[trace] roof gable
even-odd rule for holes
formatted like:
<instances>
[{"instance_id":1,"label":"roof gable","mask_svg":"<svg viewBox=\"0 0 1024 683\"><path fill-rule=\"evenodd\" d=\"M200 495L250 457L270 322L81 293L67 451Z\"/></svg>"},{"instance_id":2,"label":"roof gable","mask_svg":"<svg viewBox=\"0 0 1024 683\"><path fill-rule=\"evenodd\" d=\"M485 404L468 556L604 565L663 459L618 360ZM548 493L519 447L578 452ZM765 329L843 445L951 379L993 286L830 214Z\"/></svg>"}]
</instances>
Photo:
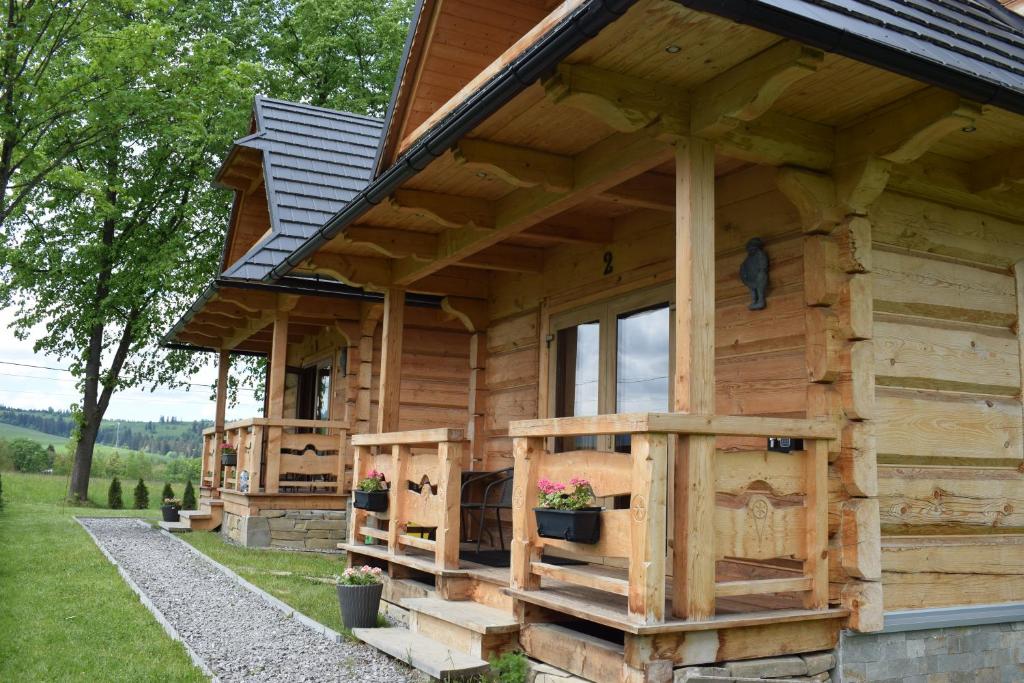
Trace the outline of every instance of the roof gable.
<instances>
[{"instance_id":1,"label":"roof gable","mask_svg":"<svg viewBox=\"0 0 1024 683\"><path fill-rule=\"evenodd\" d=\"M254 133L235 142L235 148L260 151L262 159L263 175L269 215L269 232L236 261L227 265L224 276L248 279L261 279L350 201L366 184L370 178L381 131L380 119L257 96L254 107Z\"/></svg>"}]
</instances>

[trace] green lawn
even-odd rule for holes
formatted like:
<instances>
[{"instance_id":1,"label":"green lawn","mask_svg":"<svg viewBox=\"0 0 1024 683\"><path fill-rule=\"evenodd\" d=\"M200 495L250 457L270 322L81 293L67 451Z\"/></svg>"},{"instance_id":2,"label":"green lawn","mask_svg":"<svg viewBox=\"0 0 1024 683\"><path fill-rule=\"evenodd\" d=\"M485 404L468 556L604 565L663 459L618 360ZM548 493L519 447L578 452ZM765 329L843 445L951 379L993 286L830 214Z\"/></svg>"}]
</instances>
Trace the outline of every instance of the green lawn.
<instances>
[{"instance_id":1,"label":"green lawn","mask_svg":"<svg viewBox=\"0 0 1024 683\"><path fill-rule=\"evenodd\" d=\"M64 475L51 475L8 472L2 472L4 500L11 501L38 504L63 508L68 485L68 477ZM95 507L106 508L110 479L101 477L91 477L89 489L89 500ZM161 503L160 495L165 482L152 480L146 482L149 493L149 511L158 511ZM134 500L133 493L138 480L122 479L122 498L125 508L132 508ZM180 499L184 491L185 484L171 482L176 497ZM93 511L89 508L74 508L66 506L74 514L92 515ZM18 483L8 490L8 477ZM197 500L199 495L198 487L195 487ZM137 514L143 514L138 511L133 511Z\"/></svg>"},{"instance_id":2,"label":"green lawn","mask_svg":"<svg viewBox=\"0 0 1024 683\"><path fill-rule=\"evenodd\" d=\"M2 473L4 506L0 513L0 681L201 681L208 680L192 664L181 645L170 639L75 520L72 515L98 516L103 515L130 516L139 512L63 506L64 477ZM90 498L95 500L101 489L104 499L107 487L95 479ZM151 500L160 494L151 488Z\"/></svg>"},{"instance_id":3,"label":"green lawn","mask_svg":"<svg viewBox=\"0 0 1024 683\"><path fill-rule=\"evenodd\" d=\"M26 427L0 422L0 439L7 441L21 438L40 443L44 448L51 445L56 449L64 447L69 441L68 437L52 435ZM125 447L116 448L112 446L97 443L94 448L97 454L109 455L116 452L122 456L134 451Z\"/></svg>"},{"instance_id":4,"label":"green lawn","mask_svg":"<svg viewBox=\"0 0 1024 683\"><path fill-rule=\"evenodd\" d=\"M218 562L230 568L242 577L315 620L337 631L343 631L333 578L345 568L343 557L274 550L245 548L227 543L216 532L192 532L179 537Z\"/></svg>"}]
</instances>

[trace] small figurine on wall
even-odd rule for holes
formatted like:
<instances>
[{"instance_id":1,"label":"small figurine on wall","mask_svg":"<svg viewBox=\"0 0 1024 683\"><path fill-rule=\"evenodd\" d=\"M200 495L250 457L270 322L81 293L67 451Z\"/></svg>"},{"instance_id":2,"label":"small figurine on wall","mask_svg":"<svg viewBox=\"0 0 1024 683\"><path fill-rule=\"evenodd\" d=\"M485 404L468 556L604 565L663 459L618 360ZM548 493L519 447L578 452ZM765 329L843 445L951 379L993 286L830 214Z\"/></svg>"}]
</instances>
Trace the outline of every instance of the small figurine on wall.
<instances>
[{"instance_id":1,"label":"small figurine on wall","mask_svg":"<svg viewBox=\"0 0 1024 683\"><path fill-rule=\"evenodd\" d=\"M766 292L768 280L769 259L763 247L764 243L760 238L754 237L747 242L746 246L747 256L740 268L740 280L751 290L752 300L748 306L749 310L763 310L766 306Z\"/></svg>"}]
</instances>

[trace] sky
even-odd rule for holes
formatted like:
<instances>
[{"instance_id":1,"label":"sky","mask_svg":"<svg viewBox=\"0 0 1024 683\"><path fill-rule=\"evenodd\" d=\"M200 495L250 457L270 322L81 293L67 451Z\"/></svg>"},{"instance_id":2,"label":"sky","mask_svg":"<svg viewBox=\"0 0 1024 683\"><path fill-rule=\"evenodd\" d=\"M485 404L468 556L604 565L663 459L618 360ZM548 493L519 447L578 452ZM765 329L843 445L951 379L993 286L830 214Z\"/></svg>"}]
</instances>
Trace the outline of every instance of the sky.
<instances>
[{"instance_id":1,"label":"sky","mask_svg":"<svg viewBox=\"0 0 1024 683\"><path fill-rule=\"evenodd\" d=\"M66 371L24 367L28 365L43 366L49 368L66 368L68 363L46 355L32 352L33 339L19 340L14 336L10 326L14 316L12 310L0 309L0 327L5 331L0 341L0 403L11 407L31 409L67 409L79 400L73 377ZM210 388L216 377L216 367L211 363L190 379L190 383L204 386L192 386L190 390L161 388L151 393L148 389L130 389L117 392L112 399L105 417L109 419L156 421L161 417L174 417L184 421L214 419L214 409ZM259 416L262 412L262 404L253 401L253 391L242 391L237 405L227 407L227 420Z\"/></svg>"}]
</instances>

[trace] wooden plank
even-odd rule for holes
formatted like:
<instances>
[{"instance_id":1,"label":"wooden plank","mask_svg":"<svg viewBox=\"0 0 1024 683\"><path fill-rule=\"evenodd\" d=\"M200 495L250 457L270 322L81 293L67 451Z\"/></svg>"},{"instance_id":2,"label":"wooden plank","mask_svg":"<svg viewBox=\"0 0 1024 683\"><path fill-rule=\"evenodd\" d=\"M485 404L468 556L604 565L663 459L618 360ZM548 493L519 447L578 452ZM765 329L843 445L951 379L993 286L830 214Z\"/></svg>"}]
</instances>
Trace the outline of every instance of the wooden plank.
<instances>
[{"instance_id":1,"label":"wooden plank","mask_svg":"<svg viewBox=\"0 0 1024 683\"><path fill-rule=\"evenodd\" d=\"M358 446L386 446L399 444L410 445L423 445L434 444L449 441L464 441L464 430L455 428L438 428L440 429L416 430L401 432L392 432L376 434L358 434L352 436L352 444Z\"/></svg>"},{"instance_id":2,"label":"wooden plank","mask_svg":"<svg viewBox=\"0 0 1024 683\"><path fill-rule=\"evenodd\" d=\"M875 310L880 312L899 313L946 320L1008 327L1016 320L1017 310L1014 279L1006 274L967 265L914 255L875 250L873 272L875 280Z\"/></svg>"},{"instance_id":3,"label":"wooden plank","mask_svg":"<svg viewBox=\"0 0 1024 683\"><path fill-rule=\"evenodd\" d=\"M436 531L436 562L439 567L445 569L453 569L459 567L459 556L461 500L460 496L463 442L443 442L438 445L438 456L441 472L437 495L442 502L441 513Z\"/></svg>"},{"instance_id":4,"label":"wooden plank","mask_svg":"<svg viewBox=\"0 0 1024 683\"><path fill-rule=\"evenodd\" d=\"M630 617L644 623L661 621L664 617L665 599L666 517L663 511L667 510L668 448L668 434L632 434L631 447L632 460L631 491L631 516L628 594Z\"/></svg>"},{"instance_id":5,"label":"wooden plank","mask_svg":"<svg viewBox=\"0 0 1024 683\"><path fill-rule=\"evenodd\" d=\"M630 484L633 464L629 455L613 452L585 450L546 454L543 458L539 466L539 476L557 482L565 483L584 474L594 490L596 498L624 495L631 493Z\"/></svg>"},{"instance_id":6,"label":"wooden plank","mask_svg":"<svg viewBox=\"0 0 1024 683\"><path fill-rule=\"evenodd\" d=\"M411 455L409 446L398 444L391 447L391 477L388 490L389 516L387 539L389 550L394 553L402 553L398 540L404 530L403 523L407 521L406 513L404 509L405 498L402 494L408 492L408 469L409 459Z\"/></svg>"},{"instance_id":7,"label":"wooden plank","mask_svg":"<svg viewBox=\"0 0 1024 683\"><path fill-rule=\"evenodd\" d=\"M789 436L795 438L815 438L838 439L838 430L835 425L815 420L743 416L708 416L673 413L621 413L586 417L549 418L530 420L519 420L509 424L509 436L577 436L650 432L660 432L682 434L729 436Z\"/></svg>"},{"instance_id":8,"label":"wooden plank","mask_svg":"<svg viewBox=\"0 0 1024 683\"><path fill-rule=\"evenodd\" d=\"M1021 391L1021 359L1019 341L1010 331L987 327L957 325L946 321L938 323L922 319L885 316L874 323L874 340L875 350L874 369L877 385L1015 396Z\"/></svg>"},{"instance_id":9,"label":"wooden plank","mask_svg":"<svg viewBox=\"0 0 1024 683\"><path fill-rule=\"evenodd\" d=\"M803 558L806 547L806 515L803 507L798 505L777 505L775 501L762 494L756 493L737 497L719 496L717 505L713 507L713 523L708 524L708 545L703 550L712 549L715 557L720 559L727 557L760 560L789 556Z\"/></svg>"},{"instance_id":10,"label":"wooden plank","mask_svg":"<svg viewBox=\"0 0 1024 683\"><path fill-rule=\"evenodd\" d=\"M1024 532L1024 473L1016 468L958 467L902 467L883 465L879 467L879 487L880 519L883 532L889 534L955 533Z\"/></svg>"},{"instance_id":11,"label":"wooden plank","mask_svg":"<svg viewBox=\"0 0 1024 683\"><path fill-rule=\"evenodd\" d=\"M436 552L439 544L434 540L427 539L402 533L395 538L396 543L393 547L397 550L403 546L408 546L432 552Z\"/></svg>"},{"instance_id":12,"label":"wooden plank","mask_svg":"<svg viewBox=\"0 0 1024 683\"><path fill-rule=\"evenodd\" d=\"M729 451L717 450L715 457L715 488L716 492L738 495L747 491L756 485L766 485L774 496L789 496L802 493L806 490L803 452L782 453L762 450L750 451Z\"/></svg>"},{"instance_id":13,"label":"wooden plank","mask_svg":"<svg viewBox=\"0 0 1024 683\"><path fill-rule=\"evenodd\" d=\"M623 654L622 646L593 636L589 636L554 624L524 624L520 634L520 641L525 652L531 657L568 671L587 680L603 683L618 683L622 682Z\"/></svg>"},{"instance_id":14,"label":"wooden plank","mask_svg":"<svg viewBox=\"0 0 1024 683\"><path fill-rule=\"evenodd\" d=\"M531 562L531 572L542 577L626 596L630 595L630 581L594 571L588 571L586 565L578 567L552 564L541 562Z\"/></svg>"},{"instance_id":15,"label":"wooden plank","mask_svg":"<svg viewBox=\"0 0 1024 683\"><path fill-rule=\"evenodd\" d=\"M528 501L536 494L539 471L538 465L545 451L543 438L533 437L521 437L513 440L515 463L513 486L513 537L511 542L510 587L514 589L533 591L540 588L540 578L531 572L531 563L540 560L540 550L537 541L536 521Z\"/></svg>"},{"instance_id":16,"label":"wooden plank","mask_svg":"<svg viewBox=\"0 0 1024 683\"><path fill-rule=\"evenodd\" d=\"M828 446L825 440L813 440L806 443L805 468L806 491L805 498L805 533L804 574L811 579L811 586L804 600L804 606L809 609L825 609L828 604ZM874 537L877 538L878 532L874 530Z\"/></svg>"},{"instance_id":17,"label":"wooden plank","mask_svg":"<svg viewBox=\"0 0 1024 683\"><path fill-rule=\"evenodd\" d=\"M715 615L715 562L720 548L722 530L715 505L715 438L708 436L682 436L677 443L679 463L675 475L675 502L672 606L674 616L704 622Z\"/></svg>"},{"instance_id":18,"label":"wooden plank","mask_svg":"<svg viewBox=\"0 0 1024 683\"><path fill-rule=\"evenodd\" d=\"M547 548L557 550L567 557L590 559L596 562L603 561L603 558L629 558L631 551L630 535L632 522L632 511L627 509L607 510L601 512L601 531L600 538L596 544L575 543L558 539L538 538L537 543ZM533 517L532 505L528 505L529 515Z\"/></svg>"},{"instance_id":19,"label":"wooden plank","mask_svg":"<svg viewBox=\"0 0 1024 683\"><path fill-rule=\"evenodd\" d=\"M405 291L400 288L391 287L386 290L385 297L382 342L382 356L380 378L380 397L377 416L377 431L381 433L392 432L399 428L399 413L401 402L400 396L402 371L402 354L405 299Z\"/></svg>"},{"instance_id":20,"label":"wooden plank","mask_svg":"<svg viewBox=\"0 0 1024 683\"><path fill-rule=\"evenodd\" d=\"M797 578L787 578L717 582L715 588L716 597L728 597L786 592L807 591L812 590L812 580L808 577L801 577Z\"/></svg>"},{"instance_id":21,"label":"wooden plank","mask_svg":"<svg viewBox=\"0 0 1024 683\"><path fill-rule=\"evenodd\" d=\"M926 464L929 460L939 464L967 464L977 459L1022 461L1021 404L1015 400L965 395L941 395L931 392L879 388L877 392L877 446L880 463Z\"/></svg>"}]
</instances>

